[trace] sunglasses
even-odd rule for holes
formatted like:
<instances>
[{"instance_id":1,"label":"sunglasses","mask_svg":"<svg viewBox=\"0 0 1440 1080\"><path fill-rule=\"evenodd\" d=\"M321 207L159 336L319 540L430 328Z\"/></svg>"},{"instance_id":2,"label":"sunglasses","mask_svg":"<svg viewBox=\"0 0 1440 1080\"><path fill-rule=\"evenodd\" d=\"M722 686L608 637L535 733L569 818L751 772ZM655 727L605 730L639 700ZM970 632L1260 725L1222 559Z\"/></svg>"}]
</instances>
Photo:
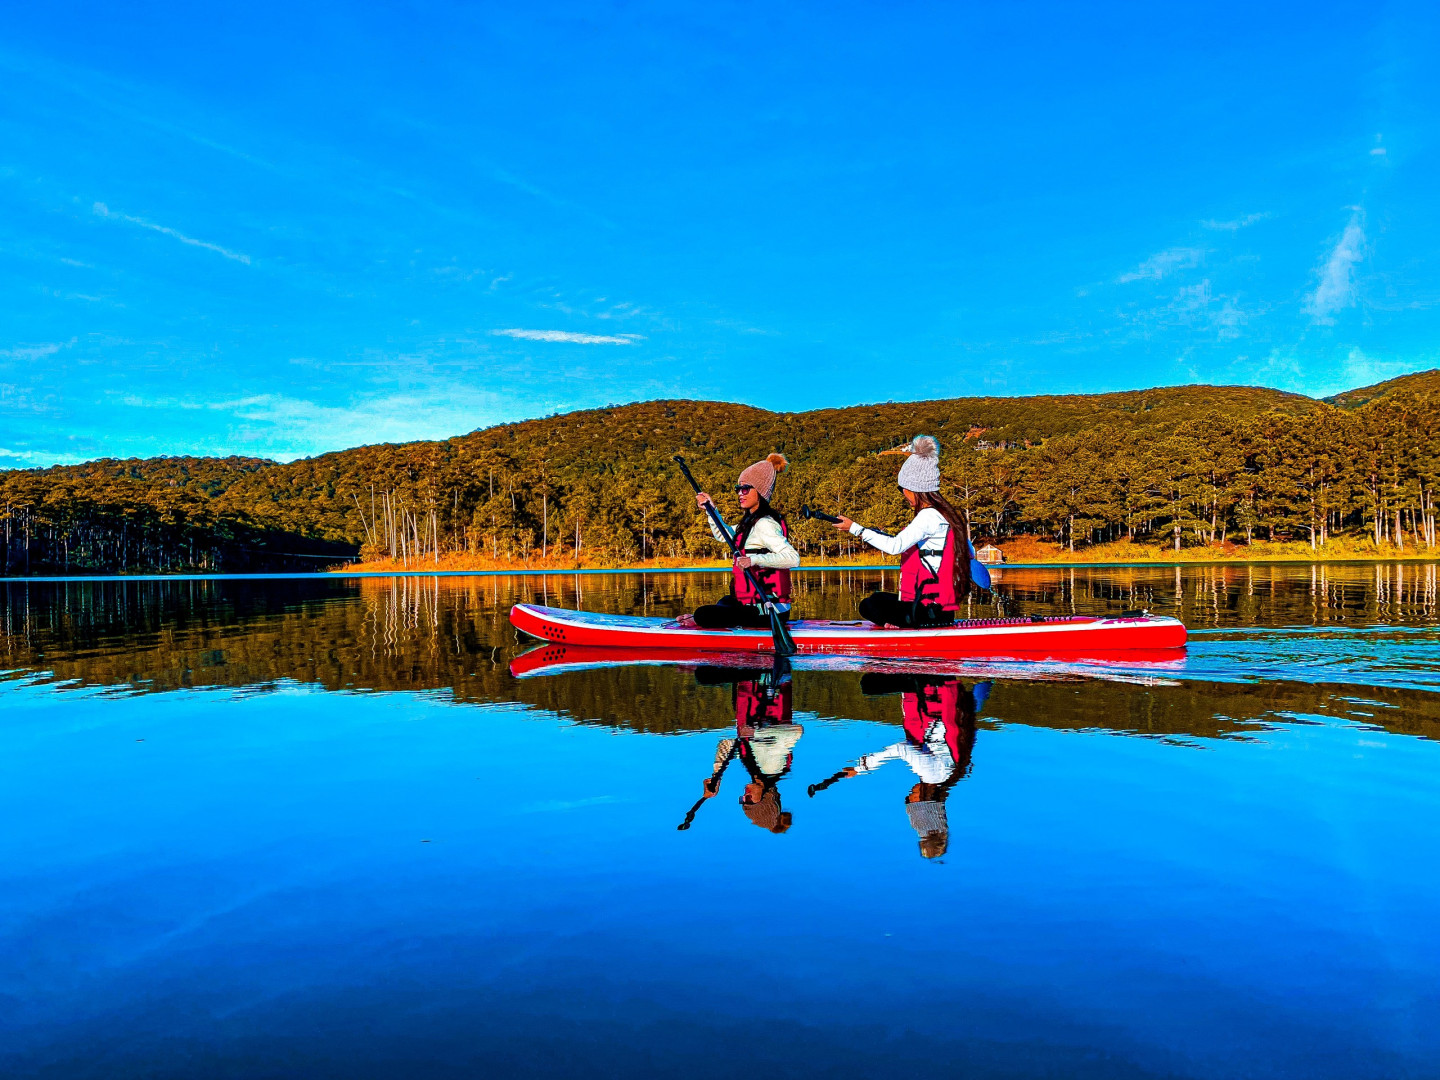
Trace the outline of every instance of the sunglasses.
<instances>
[{"instance_id":1,"label":"sunglasses","mask_svg":"<svg viewBox=\"0 0 1440 1080\"><path fill-rule=\"evenodd\" d=\"M744 484L740 484L735 487L735 492L738 494L743 494L754 490L753 485Z\"/></svg>"}]
</instances>

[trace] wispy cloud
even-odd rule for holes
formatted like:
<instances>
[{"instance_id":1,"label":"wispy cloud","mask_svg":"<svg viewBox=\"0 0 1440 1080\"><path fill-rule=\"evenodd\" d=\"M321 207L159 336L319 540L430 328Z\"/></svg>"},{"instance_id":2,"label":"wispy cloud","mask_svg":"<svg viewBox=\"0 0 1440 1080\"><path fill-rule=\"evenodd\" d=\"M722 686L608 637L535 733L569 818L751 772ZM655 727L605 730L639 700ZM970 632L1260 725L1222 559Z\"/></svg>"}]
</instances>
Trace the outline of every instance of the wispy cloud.
<instances>
[{"instance_id":1,"label":"wispy cloud","mask_svg":"<svg viewBox=\"0 0 1440 1080\"><path fill-rule=\"evenodd\" d=\"M1413 357L1406 359L1384 359L1368 355L1357 347L1350 347L1342 367L1340 384L1335 392L1375 384L1400 375L1423 369L1426 365Z\"/></svg>"},{"instance_id":2,"label":"wispy cloud","mask_svg":"<svg viewBox=\"0 0 1440 1080\"><path fill-rule=\"evenodd\" d=\"M7 349L0 349L0 358L25 362L33 362L58 353L65 346L60 343L43 343L31 345L20 345Z\"/></svg>"},{"instance_id":3,"label":"wispy cloud","mask_svg":"<svg viewBox=\"0 0 1440 1080\"><path fill-rule=\"evenodd\" d=\"M1363 211L1357 208L1338 241L1317 270L1319 282L1307 299L1305 309L1311 315L1313 323L1327 325L1333 324L1336 312L1356 304L1357 290L1354 278L1354 268L1364 257L1366 240L1363 225Z\"/></svg>"},{"instance_id":4,"label":"wispy cloud","mask_svg":"<svg viewBox=\"0 0 1440 1080\"><path fill-rule=\"evenodd\" d=\"M1249 214L1237 219L1227 220L1210 219L1202 222L1203 227L1217 231L1238 231L1270 217L1270 213L1263 212Z\"/></svg>"},{"instance_id":5,"label":"wispy cloud","mask_svg":"<svg viewBox=\"0 0 1440 1080\"><path fill-rule=\"evenodd\" d=\"M1190 247L1176 247L1158 253L1145 260L1137 269L1123 274L1117 279L1119 283L1128 283L1141 280L1160 280L1176 271L1195 267L1200 264L1205 254L1205 249Z\"/></svg>"},{"instance_id":6,"label":"wispy cloud","mask_svg":"<svg viewBox=\"0 0 1440 1080\"><path fill-rule=\"evenodd\" d=\"M336 405L280 394L255 394L226 400L202 401L173 398L149 398L134 394L116 395L110 399L130 408L153 410L210 411L226 416L228 430L203 449L208 451L256 453L281 460L358 445L440 438L499 422L505 417L505 403L498 395L484 391L467 391L448 386L436 386L403 393L361 397Z\"/></svg>"},{"instance_id":7,"label":"wispy cloud","mask_svg":"<svg viewBox=\"0 0 1440 1080\"><path fill-rule=\"evenodd\" d=\"M93 204L93 211L97 216L130 224L166 235L185 244L214 252L224 257L248 265L252 262L248 255L230 250L219 245L188 236L174 229L131 215L113 211L105 203L97 202Z\"/></svg>"},{"instance_id":8,"label":"wispy cloud","mask_svg":"<svg viewBox=\"0 0 1440 1080\"><path fill-rule=\"evenodd\" d=\"M1247 323L1258 313L1244 310L1234 296L1214 293L1211 281L1207 278L1193 284L1183 286L1163 304L1135 309L1120 315L1132 328L1130 336L1149 339L1160 333L1182 328L1214 335L1218 341L1233 341L1241 336Z\"/></svg>"},{"instance_id":9,"label":"wispy cloud","mask_svg":"<svg viewBox=\"0 0 1440 1080\"><path fill-rule=\"evenodd\" d=\"M526 340L583 344L605 344L630 345L644 339L642 335L633 334L615 335L598 335L565 331L524 329L512 328L491 330L491 335Z\"/></svg>"},{"instance_id":10,"label":"wispy cloud","mask_svg":"<svg viewBox=\"0 0 1440 1080\"><path fill-rule=\"evenodd\" d=\"M7 463L0 466L0 468L10 468L32 466L40 466L66 462L59 462L54 454L42 452L22 451L14 450L4 447L0 447L0 462Z\"/></svg>"}]
</instances>

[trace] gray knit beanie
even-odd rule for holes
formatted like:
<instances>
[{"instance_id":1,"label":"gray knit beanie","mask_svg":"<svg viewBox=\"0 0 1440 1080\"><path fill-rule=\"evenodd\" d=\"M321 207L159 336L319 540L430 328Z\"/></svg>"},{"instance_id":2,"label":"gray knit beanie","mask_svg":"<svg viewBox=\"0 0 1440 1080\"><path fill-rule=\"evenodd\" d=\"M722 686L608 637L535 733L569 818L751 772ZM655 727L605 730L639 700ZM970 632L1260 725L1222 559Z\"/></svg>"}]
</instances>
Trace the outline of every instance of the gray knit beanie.
<instances>
[{"instance_id":1,"label":"gray knit beanie","mask_svg":"<svg viewBox=\"0 0 1440 1080\"><path fill-rule=\"evenodd\" d=\"M944 802L933 800L906 803L906 811L912 827L920 838L935 834L948 834L947 812Z\"/></svg>"},{"instance_id":2,"label":"gray knit beanie","mask_svg":"<svg viewBox=\"0 0 1440 1080\"><path fill-rule=\"evenodd\" d=\"M905 449L909 455L899 471L898 482L899 486L915 493L929 493L938 492L940 487L940 477L938 461L939 449L938 443L932 436L920 435L915 437Z\"/></svg>"}]
</instances>

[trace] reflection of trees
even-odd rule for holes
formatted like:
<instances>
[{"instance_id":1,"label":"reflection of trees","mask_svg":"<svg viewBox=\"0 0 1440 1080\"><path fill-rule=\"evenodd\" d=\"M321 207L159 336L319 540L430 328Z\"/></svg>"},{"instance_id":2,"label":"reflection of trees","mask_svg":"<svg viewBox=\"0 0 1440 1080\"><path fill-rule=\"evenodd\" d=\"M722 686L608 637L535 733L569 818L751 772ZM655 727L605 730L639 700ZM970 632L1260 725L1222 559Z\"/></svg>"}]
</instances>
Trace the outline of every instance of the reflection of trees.
<instances>
[{"instance_id":1,"label":"reflection of trees","mask_svg":"<svg viewBox=\"0 0 1440 1080\"><path fill-rule=\"evenodd\" d=\"M142 693L190 687L255 687L290 679L338 691L444 691L463 703L519 703L588 721L659 733L721 727L733 723L727 692L663 667L612 668L517 681L508 676L508 661L529 644L518 641L506 618L511 603L528 600L603 611L673 614L712 598L725 587L721 575L654 575L290 580L266 582L164 581L0 584L0 668L13 674ZM1115 611L1138 606L1178 612L1191 626L1424 621L1436 615L1436 574L1430 565L1234 567L1188 569L1177 579L1175 570L1007 571L1005 584L1021 593L1029 611ZM987 712L1002 719L1068 729L1112 729L1164 736L1242 733L1248 722L1296 713L1334 713L1345 694L1383 703L1369 720L1394 731L1440 737L1440 702L1435 694L1373 687L1351 688L1284 682L1243 685L1196 683L1141 688L1104 683L1028 682L1000 682ZM892 723L894 710L859 693L859 674L801 672L795 681L795 707L799 712ZM879 571L798 575L799 604L806 615L847 616L855 596L881 580Z\"/></svg>"}]
</instances>

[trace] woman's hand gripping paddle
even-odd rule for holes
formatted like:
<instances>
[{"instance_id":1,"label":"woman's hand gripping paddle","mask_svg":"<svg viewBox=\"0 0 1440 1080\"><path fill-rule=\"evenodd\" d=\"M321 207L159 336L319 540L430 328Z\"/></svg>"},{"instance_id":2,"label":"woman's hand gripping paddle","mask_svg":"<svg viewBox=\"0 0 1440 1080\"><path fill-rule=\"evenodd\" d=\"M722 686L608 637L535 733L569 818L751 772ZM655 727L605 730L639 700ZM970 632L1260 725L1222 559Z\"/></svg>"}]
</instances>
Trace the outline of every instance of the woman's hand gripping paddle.
<instances>
[{"instance_id":1,"label":"woman's hand gripping paddle","mask_svg":"<svg viewBox=\"0 0 1440 1080\"><path fill-rule=\"evenodd\" d=\"M762 600L762 607L768 615L776 655L793 656L798 650L781 614L779 605L772 594L751 568L746 567L744 573ZM705 508L715 526L727 542L733 557L739 558L741 554L732 535L712 503L707 503ZM701 493L701 489L691 473L682 456L676 455L674 459L697 495Z\"/></svg>"}]
</instances>

